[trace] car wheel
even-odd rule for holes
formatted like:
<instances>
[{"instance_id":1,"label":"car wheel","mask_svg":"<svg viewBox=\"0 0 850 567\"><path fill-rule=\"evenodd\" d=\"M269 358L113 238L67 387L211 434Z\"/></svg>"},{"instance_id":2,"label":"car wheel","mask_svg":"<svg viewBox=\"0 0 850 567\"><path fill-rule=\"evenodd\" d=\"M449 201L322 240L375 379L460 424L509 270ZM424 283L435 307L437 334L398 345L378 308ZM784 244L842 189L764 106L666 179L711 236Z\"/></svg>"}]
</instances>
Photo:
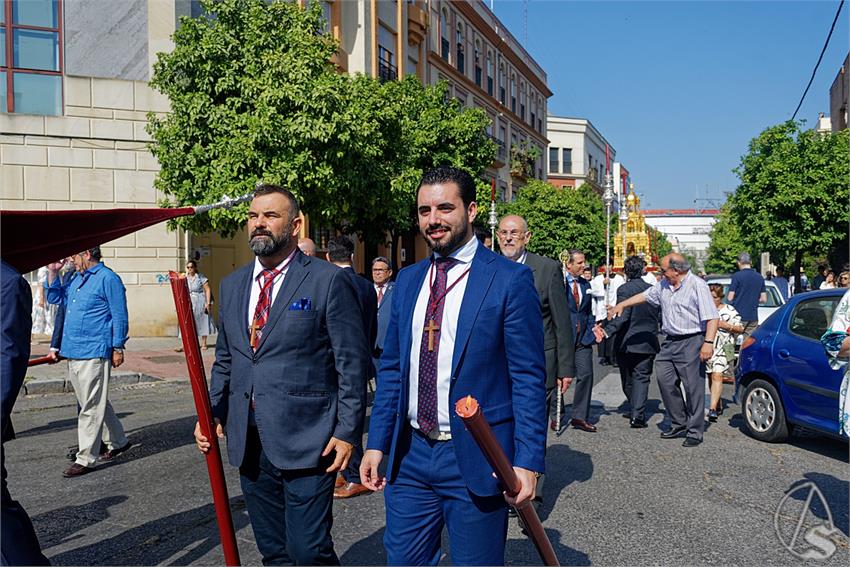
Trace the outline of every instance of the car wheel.
<instances>
[{"instance_id":1,"label":"car wheel","mask_svg":"<svg viewBox=\"0 0 850 567\"><path fill-rule=\"evenodd\" d=\"M770 383L764 380L756 379L746 386L742 411L747 432L753 437L764 442L782 442L788 439L789 431L781 399L775 387Z\"/></svg>"}]
</instances>

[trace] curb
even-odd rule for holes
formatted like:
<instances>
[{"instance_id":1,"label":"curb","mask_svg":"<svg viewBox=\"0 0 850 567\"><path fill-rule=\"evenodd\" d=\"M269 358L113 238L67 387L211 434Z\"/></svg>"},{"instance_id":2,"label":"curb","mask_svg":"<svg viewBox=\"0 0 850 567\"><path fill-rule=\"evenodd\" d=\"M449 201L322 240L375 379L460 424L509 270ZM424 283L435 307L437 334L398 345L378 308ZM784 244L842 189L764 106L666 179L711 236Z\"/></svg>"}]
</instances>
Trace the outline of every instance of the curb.
<instances>
[{"instance_id":1,"label":"curb","mask_svg":"<svg viewBox=\"0 0 850 567\"><path fill-rule=\"evenodd\" d=\"M74 391L71 382L61 379L32 379L24 383L21 389L21 395L52 394L69 393ZM162 381L162 378L138 372L113 373L110 378L110 388L115 387L121 387L141 383L145 383Z\"/></svg>"}]
</instances>

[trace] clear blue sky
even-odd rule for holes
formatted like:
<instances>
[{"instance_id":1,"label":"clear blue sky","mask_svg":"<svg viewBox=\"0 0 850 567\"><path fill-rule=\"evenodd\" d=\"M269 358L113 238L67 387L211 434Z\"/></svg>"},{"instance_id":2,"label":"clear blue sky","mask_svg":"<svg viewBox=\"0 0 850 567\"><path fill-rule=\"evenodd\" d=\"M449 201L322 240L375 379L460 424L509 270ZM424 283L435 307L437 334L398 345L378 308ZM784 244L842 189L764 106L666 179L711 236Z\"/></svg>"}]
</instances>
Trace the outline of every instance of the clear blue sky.
<instances>
[{"instance_id":1,"label":"clear blue sky","mask_svg":"<svg viewBox=\"0 0 850 567\"><path fill-rule=\"evenodd\" d=\"M790 119L808 82L839 4L838 0L731 2L707 1L597 1L529 0L526 43L522 16L524 4L521 0L495 0L494 12L546 71L553 95L549 100L550 114L590 119L616 150L618 159L629 171L646 208L691 208L697 195L723 201L725 192L733 191L739 181L732 171L746 152L749 141L767 127ZM808 128L816 125L819 111L829 115L829 88L849 49L850 4L845 4L816 76L797 117L806 119Z\"/></svg>"}]
</instances>

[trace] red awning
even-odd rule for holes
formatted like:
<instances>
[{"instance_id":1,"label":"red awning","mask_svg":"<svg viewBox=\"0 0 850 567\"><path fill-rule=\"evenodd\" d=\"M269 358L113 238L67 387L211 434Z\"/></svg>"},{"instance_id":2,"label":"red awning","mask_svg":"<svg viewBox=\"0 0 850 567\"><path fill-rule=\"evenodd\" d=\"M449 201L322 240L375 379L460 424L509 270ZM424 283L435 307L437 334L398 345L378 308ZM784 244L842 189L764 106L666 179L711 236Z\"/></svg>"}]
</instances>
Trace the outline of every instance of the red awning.
<instances>
[{"instance_id":1,"label":"red awning","mask_svg":"<svg viewBox=\"0 0 850 567\"><path fill-rule=\"evenodd\" d=\"M122 209L44 211L0 211L0 256L23 274L73 254L116 239L146 227L174 218L195 214L195 208L191 207L176 208Z\"/></svg>"}]
</instances>

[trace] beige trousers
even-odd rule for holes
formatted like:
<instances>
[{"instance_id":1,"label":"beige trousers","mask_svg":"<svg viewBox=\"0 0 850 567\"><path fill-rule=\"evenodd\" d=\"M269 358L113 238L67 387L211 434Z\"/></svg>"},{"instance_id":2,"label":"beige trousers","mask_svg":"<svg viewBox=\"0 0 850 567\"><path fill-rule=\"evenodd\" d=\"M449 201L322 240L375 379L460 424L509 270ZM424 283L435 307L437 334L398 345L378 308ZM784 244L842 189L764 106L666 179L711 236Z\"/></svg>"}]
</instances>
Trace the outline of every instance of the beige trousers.
<instances>
[{"instance_id":1,"label":"beige trousers","mask_svg":"<svg viewBox=\"0 0 850 567\"><path fill-rule=\"evenodd\" d=\"M121 424L108 400L108 384L111 373L111 361L107 359L88 359L82 360L68 359L69 379L72 384L81 409L78 418L78 440L79 450L76 456L76 463L90 467L95 466L102 440L110 450L126 446L128 442Z\"/></svg>"}]
</instances>

